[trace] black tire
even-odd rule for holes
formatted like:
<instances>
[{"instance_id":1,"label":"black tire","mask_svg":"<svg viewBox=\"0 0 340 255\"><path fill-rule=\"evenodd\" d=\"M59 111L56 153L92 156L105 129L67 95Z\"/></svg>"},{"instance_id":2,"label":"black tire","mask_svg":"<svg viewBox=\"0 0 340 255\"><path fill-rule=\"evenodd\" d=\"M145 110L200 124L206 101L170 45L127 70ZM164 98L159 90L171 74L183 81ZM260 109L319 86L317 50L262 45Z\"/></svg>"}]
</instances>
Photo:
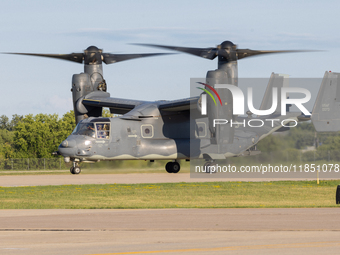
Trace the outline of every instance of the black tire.
<instances>
[{"instance_id":1,"label":"black tire","mask_svg":"<svg viewBox=\"0 0 340 255\"><path fill-rule=\"evenodd\" d=\"M79 167L75 167L73 170L73 174L80 174L81 170L81 168Z\"/></svg>"},{"instance_id":2,"label":"black tire","mask_svg":"<svg viewBox=\"0 0 340 255\"><path fill-rule=\"evenodd\" d=\"M215 169L216 170L211 172L211 168L214 167L218 166L217 165L216 163L212 162L208 162L204 164L204 168L206 172L205 173L211 174L209 173L213 174L217 173L216 167Z\"/></svg>"},{"instance_id":3,"label":"black tire","mask_svg":"<svg viewBox=\"0 0 340 255\"><path fill-rule=\"evenodd\" d=\"M337 186L336 195L336 204L340 204L340 185Z\"/></svg>"},{"instance_id":4,"label":"black tire","mask_svg":"<svg viewBox=\"0 0 340 255\"><path fill-rule=\"evenodd\" d=\"M168 173L173 173L172 169L174 168L172 166L173 162L168 162L165 166L165 168Z\"/></svg>"},{"instance_id":5,"label":"black tire","mask_svg":"<svg viewBox=\"0 0 340 255\"><path fill-rule=\"evenodd\" d=\"M172 173L178 173L180 170L180 164L177 162L172 162Z\"/></svg>"},{"instance_id":6,"label":"black tire","mask_svg":"<svg viewBox=\"0 0 340 255\"><path fill-rule=\"evenodd\" d=\"M210 163L210 169L214 168L212 169L215 171L211 171L211 174L216 174L217 172L217 168L216 170L217 164L215 163Z\"/></svg>"},{"instance_id":7,"label":"black tire","mask_svg":"<svg viewBox=\"0 0 340 255\"><path fill-rule=\"evenodd\" d=\"M73 174L74 174L74 169L73 165L70 169L70 173Z\"/></svg>"},{"instance_id":8,"label":"black tire","mask_svg":"<svg viewBox=\"0 0 340 255\"><path fill-rule=\"evenodd\" d=\"M208 173L209 175L210 171L210 162L208 162L204 164L205 173Z\"/></svg>"}]
</instances>

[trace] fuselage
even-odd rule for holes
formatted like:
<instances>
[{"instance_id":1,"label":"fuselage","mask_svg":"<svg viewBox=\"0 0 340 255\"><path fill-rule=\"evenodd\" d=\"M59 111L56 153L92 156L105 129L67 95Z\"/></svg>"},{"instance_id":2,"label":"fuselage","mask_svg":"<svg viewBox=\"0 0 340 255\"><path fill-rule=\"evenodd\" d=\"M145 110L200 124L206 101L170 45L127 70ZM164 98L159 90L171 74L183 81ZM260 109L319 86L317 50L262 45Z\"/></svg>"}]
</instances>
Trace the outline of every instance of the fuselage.
<instances>
[{"instance_id":1,"label":"fuselage","mask_svg":"<svg viewBox=\"0 0 340 255\"><path fill-rule=\"evenodd\" d=\"M257 119L263 119L263 126L256 127L248 125L250 119L255 118L243 117L236 118L237 122L245 124L234 125L234 138L232 143L218 144L214 144L211 140L211 135L209 129L208 118L193 116L190 119L190 113L172 114L156 114L153 111L153 115L133 116L124 115L112 118L88 118L81 121L71 135L59 145L59 153L65 157L65 159L85 161L112 160L122 160L141 159L150 160L165 159L169 160L184 159L203 158L205 154L217 155L218 154L223 155L225 158L240 155L246 150L255 145L261 139L282 127L281 119L290 119L295 118L300 114L296 113L290 113L286 116L265 116ZM281 120L276 122L264 121L270 117Z\"/></svg>"}]
</instances>

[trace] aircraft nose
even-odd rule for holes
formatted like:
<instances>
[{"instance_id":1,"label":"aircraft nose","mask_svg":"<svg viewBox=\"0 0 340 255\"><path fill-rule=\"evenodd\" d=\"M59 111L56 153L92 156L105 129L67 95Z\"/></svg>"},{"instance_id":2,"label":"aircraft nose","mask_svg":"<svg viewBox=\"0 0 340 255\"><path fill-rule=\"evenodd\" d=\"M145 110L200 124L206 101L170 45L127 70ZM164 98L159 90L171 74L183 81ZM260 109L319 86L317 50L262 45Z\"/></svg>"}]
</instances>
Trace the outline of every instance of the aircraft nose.
<instances>
[{"instance_id":1,"label":"aircraft nose","mask_svg":"<svg viewBox=\"0 0 340 255\"><path fill-rule=\"evenodd\" d=\"M63 141L60 145L60 147L68 148L72 148L76 146L76 142L75 140L71 140L67 139Z\"/></svg>"},{"instance_id":2,"label":"aircraft nose","mask_svg":"<svg viewBox=\"0 0 340 255\"><path fill-rule=\"evenodd\" d=\"M92 143L90 139L90 138L85 139L81 137L70 136L60 144L58 150L61 155L65 157L72 157L70 158L79 157L83 157L93 155L92 150L91 152L92 147Z\"/></svg>"},{"instance_id":3,"label":"aircraft nose","mask_svg":"<svg viewBox=\"0 0 340 255\"><path fill-rule=\"evenodd\" d=\"M65 146L60 145L58 149L58 151L62 156L67 157L72 156L70 157L75 156L77 149L78 148L63 147Z\"/></svg>"},{"instance_id":4,"label":"aircraft nose","mask_svg":"<svg viewBox=\"0 0 340 255\"><path fill-rule=\"evenodd\" d=\"M75 140L73 139L67 138L59 145L58 150L61 155L65 157L75 156L77 148L77 144Z\"/></svg>"}]
</instances>

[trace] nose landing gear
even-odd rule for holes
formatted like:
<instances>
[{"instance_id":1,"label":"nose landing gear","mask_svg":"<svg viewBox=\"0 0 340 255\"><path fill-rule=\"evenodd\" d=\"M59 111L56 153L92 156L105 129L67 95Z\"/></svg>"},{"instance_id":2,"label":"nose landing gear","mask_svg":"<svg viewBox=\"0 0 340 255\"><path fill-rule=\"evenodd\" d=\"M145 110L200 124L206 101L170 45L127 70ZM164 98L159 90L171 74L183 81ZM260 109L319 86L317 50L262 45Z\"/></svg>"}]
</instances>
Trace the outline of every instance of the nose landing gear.
<instances>
[{"instance_id":1,"label":"nose landing gear","mask_svg":"<svg viewBox=\"0 0 340 255\"><path fill-rule=\"evenodd\" d=\"M180 170L180 165L179 163L175 161L176 162L168 162L165 167L166 171L169 173L178 173Z\"/></svg>"},{"instance_id":2,"label":"nose landing gear","mask_svg":"<svg viewBox=\"0 0 340 255\"><path fill-rule=\"evenodd\" d=\"M73 160L73 165L70 169L70 172L73 174L80 174L81 170L81 168L80 168L78 163L74 161Z\"/></svg>"}]
</instances>

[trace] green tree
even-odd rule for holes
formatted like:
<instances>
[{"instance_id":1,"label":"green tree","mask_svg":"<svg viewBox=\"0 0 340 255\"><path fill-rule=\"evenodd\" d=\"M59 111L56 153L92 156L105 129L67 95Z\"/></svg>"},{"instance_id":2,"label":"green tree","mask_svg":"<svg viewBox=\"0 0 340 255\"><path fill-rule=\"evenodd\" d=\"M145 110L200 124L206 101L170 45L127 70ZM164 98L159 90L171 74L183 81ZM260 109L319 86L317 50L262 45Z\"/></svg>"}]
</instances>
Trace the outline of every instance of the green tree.
<instances>
[{"instance_id":1,"label":"green tree","mask_svg":"<svg viewBox=\"0 0 340 255\"><path fill-rule=\"evenodd\" d=\"M329 136L324 142L318 149L319 150L336 151L338 151L340 148L340 136Z\"/></svg>"},{"instance_id":2,"label":"green tree","mask_svg":"<svg viewBox=\"0 0 340 255\"><path fill-rule=\"evenodd\" d=\"M71 133L75 126L75 122L73 112L68 112L60 119L57 114L50 115L44 114L38 114L34 116L32 114L24 116L15 126L14 139L13 143L17 158L47 158L52 157L51 153L56 150L61 142Z\"/></svg>"},{"instance_id":3,"label":"green tree","mask_svg":"<svg viewBox=\"0 0 340 255\"><path fill-rule=\"evenodd\" d=\"M12 119L10 123L9 122L9 126L8 130L12 131L15 130L16 125L23 119L23 116L21 115L14 114L13 116L12 114Z\"/></svg>"},{"instance_id":4,"label":"green tree","mask_svg":"<svg viewBox=\"0 0 340 255\"><path fill-rule=\"evenodd\" d=\"M0 118L0 129L8 129L9 125L9 118L7 116L3 115L1 115Z\"/></svg>"},{"instance_id":5,"label":"green tree","mask_svg":"<svg viewBox=\"0 0 340 255\"><path fill-rule=\"evenodd\" d=\"M258 149L263 152L270 152L281 151L291 147L291 142L288 138L288 135L290 134L284 134L284 135L275 133L277 134L272 134L266 137L258 143Z\"/></svg>"},{"instance_id":6,"label":"green tree","mask_svg":"<svg viewBox=\"0 0 340 255\"><path fill-rule=\"evenodd\" d=\"M102 117L112 117L112 115L109 109L107 108L103 108L102 113Z\"/></svg>"},{"instance_id":7,"label":"green tree","mask_svg":"<svg viewBox=\"0 0 340 255\"><path fill-rule=\"evenodd\" d=\"M14 156L14 148L12 147L13 143L14 133L5 129L0 129L0 159L10 158Z\"/></svg>"},{"instance_id":8,"label":"green tree","mask_svg":"<svg viewBox=\"0 0 340 255\"><path fill-rule=\"evenodd\" d=\"M12 114L12 119L10 122L9 119L7 116L3 115L0 116L0 129L5 129L11 131L13 131L18 122L20 122L22 120L23 116L15 114L13 116Z\"/></svg>"}]
</instances>

